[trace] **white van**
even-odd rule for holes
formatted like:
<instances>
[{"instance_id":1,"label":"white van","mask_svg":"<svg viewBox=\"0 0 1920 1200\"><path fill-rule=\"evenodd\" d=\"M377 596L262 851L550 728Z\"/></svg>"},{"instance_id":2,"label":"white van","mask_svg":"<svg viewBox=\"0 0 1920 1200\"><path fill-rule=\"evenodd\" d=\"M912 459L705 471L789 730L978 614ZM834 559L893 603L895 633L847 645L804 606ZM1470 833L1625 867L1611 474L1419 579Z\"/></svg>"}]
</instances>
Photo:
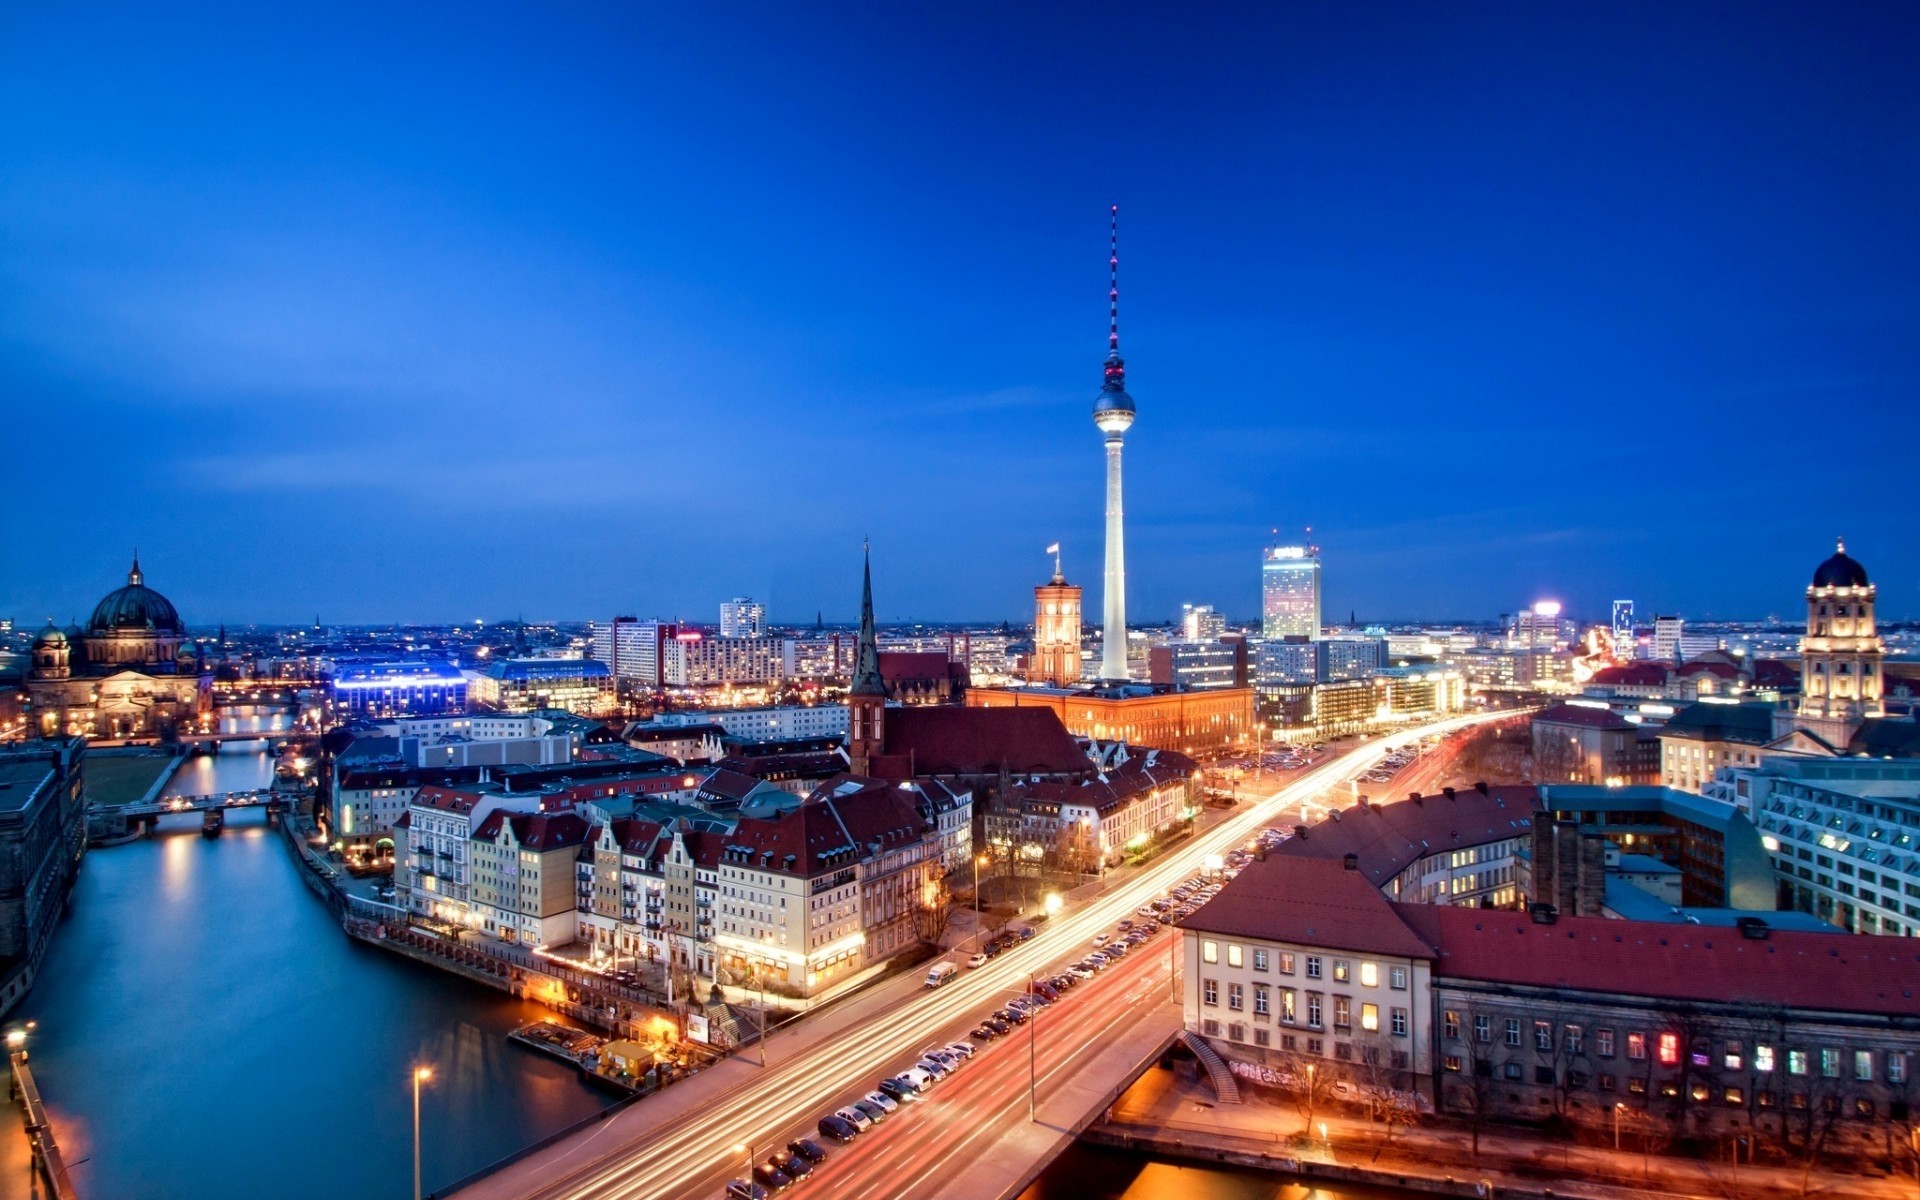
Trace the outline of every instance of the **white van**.
<instances>
[{"instance_id":1,"label":"white van","mask_svg":"<svg viewBox=\"0 0 1920 1200\"><path fill-rule=\"evenodd\" d=\"M924 985L928 988L936 988L947 982L957 974L957 968L955 964L949 961L943 961L936 964L930 969Z\"/></svg>"}]
</instances>

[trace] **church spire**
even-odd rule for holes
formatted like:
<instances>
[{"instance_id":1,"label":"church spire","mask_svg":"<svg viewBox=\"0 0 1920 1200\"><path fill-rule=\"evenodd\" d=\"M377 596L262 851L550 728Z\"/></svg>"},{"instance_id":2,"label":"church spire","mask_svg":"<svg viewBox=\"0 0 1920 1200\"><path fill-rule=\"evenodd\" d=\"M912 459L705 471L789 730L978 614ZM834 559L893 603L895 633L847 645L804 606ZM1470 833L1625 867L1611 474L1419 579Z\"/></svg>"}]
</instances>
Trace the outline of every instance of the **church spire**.
<instances>
[{"instance_id":1,"label":"church spire","mask_svg":"<svg viewBox=\"0 0 1920 1200\"><path fill-rule=\"evenodd\" d=\"M855 670L849 691L854 695L884 695L885 691L878 664L877 637L872 598L870 558L870 546L863 542L863 591Z\"/></svg>"},{"instance_id":2,"label":"church spire","mask_svg":"<svg viewBox=\"0 0 1920 1200\"><path fill-rule=\"evenodd\" d=\"M133 554L132 562L128 576L128 582L130 586L141 586L143 581L143 574L139 563L137 547Z\"/></svg>"}]
</instances>

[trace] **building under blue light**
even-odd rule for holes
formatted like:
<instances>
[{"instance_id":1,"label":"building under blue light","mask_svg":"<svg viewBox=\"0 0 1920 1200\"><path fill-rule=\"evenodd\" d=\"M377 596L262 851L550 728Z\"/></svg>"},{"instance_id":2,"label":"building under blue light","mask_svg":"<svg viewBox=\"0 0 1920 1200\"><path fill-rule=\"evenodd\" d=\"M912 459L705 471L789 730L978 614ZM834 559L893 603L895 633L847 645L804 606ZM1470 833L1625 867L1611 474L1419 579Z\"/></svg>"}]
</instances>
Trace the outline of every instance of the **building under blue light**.
<instances>
[{"instance_id":1,"label":"building under blue light","mask_svg":"<svg viewBox=\"0 0 1920 1200\"><path fill-rule=\"evenodd\" d=\"M387 663L348 664L337 667L328 682L329 697L337 709L353 716L381 717L397 715L425 715L466 711L468 700L468 679L459 669L445 662L391 662Z\"/></svg>"}]
</instances>

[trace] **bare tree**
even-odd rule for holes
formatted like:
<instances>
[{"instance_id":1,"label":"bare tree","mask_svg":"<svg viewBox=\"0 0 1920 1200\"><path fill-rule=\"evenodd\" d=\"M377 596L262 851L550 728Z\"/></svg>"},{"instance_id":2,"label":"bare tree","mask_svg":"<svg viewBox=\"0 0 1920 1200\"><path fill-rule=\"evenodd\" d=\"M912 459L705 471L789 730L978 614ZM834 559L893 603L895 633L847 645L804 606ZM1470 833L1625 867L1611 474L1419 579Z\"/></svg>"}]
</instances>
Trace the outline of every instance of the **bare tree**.
<instances>
[{"instance_id":1,"label":"bare tree","mask_svg":"<svg viewBox=\"0 0 1920 1200\"><path fill-rule=\"evenodd\" d=\"M913 913L915 931L921 941L935 947L939 946L951 920L952 904L946 878L930 880L922 887L920 896Z\"/></svg>"},{"instance_id":2,"label":"bare tree","mask_svg":"<svg viewBox=\"0 0 1920 1200\"><path fill-rule=\"evenodd\" d=\"M1377 1160L1381 1152L1390 1144L1396 1127L1413 1124L1418 1114L1418 1103L1412 1093L1402 1087L1408 1073L1393 1060L1396 1049L1390 1040L1373 1032L1357 1039L1354 1045L1358 1075L1371 1120L1384 1124L1384 1136L1375 1146L1373 1159Z\"/></svg>"}]
</instances>

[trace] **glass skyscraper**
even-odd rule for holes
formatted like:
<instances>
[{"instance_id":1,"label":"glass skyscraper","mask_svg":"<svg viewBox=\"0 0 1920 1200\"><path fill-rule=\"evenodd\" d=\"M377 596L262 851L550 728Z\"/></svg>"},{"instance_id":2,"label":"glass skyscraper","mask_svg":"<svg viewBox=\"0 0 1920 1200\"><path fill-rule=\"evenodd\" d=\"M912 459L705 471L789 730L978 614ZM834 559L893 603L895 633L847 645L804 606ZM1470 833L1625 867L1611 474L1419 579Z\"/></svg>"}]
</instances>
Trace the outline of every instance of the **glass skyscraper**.
<instances>
[{"instance_id":1,"label":"glass skyscraper","mask_svg":"<svg viewBox=\"0 0 1920 1200\"><path fill-rule=\"evenodd\" d=\"M1262 567L1262 633L1265 638L1302 637L1318 640L1321 636L1321 565L1315 546L1274 546L1264 552Z\"/></svg>"}]
</instances>

